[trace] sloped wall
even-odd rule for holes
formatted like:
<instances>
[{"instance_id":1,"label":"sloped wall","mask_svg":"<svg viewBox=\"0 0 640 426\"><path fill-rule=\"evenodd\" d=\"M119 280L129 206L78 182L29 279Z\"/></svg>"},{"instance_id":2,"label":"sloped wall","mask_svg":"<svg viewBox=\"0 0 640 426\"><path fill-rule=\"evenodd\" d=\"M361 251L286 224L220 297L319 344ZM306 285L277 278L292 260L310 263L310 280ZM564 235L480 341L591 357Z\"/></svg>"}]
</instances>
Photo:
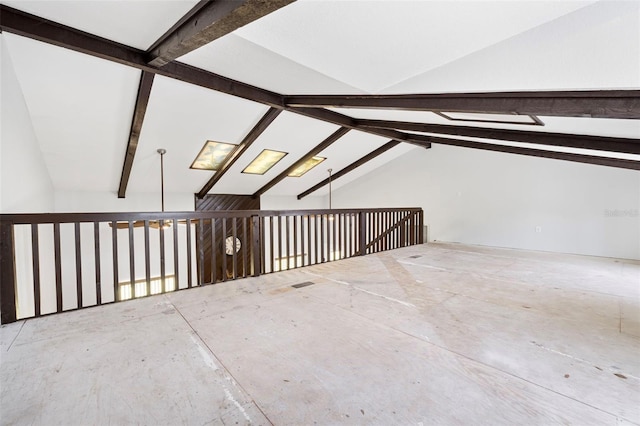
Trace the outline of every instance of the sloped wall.
<instances>
[{"instance_id":1,"label":"sloped wall","mask_svg":"<svg viewBox=\"0 0 640 426\"><path fill-rule=\"evenodd\" d=\"M51 180L32 126L31 118L12 64L10 56L3 38L0 34L1 54L1 88L0 95L1 117L0 150L0 213L47 212L53 211L53 189Z\"/></svg>"},{"instance_id":2,"label":"sloped wall","mask_svg":"<svg viewBox=\"0 0 640 426\"><path fill-rule=\"evenodd\" d=\"M425 224L429 226L429 240L602 256L635 259L640 259L640 173L635 171L445 146L435 145L429 150L417 149L334 192L333 199L335 208L362 207L417 206L425 209Z\"/></svg>"}]
</instances>

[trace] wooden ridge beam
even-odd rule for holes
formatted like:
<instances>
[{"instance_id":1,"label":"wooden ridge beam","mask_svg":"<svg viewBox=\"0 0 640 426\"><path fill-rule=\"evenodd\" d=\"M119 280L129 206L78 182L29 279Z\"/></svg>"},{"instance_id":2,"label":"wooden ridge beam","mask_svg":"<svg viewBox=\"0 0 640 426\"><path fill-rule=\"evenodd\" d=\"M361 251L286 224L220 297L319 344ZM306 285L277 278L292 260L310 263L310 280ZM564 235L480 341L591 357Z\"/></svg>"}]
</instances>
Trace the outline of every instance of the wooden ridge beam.
<instances>
[{"instance_id":1,"label":"wooden ridge beam","mask_svg":"<svg viewBox=\"0 0 640 426\"><path fill-rule=\"evenodd\" d=\"M264 115L256 125L249 132L238 146L233 150L220 167L220 168L202 188L197 194L198 199L202 199L211 189L228 171L233 165L247 150L252 144L267 128L277 117L283 110L271 107Z\"/></svg>"},{"instance_id":2,"label":"wooden ridge beam","mask_svg":"<svg viewBox=\"0 0 640 426\"><path fill-rule=\"evenodd\" d=\"M369 128L378 128L431 133L499 140L522 142L526 143L587 149L623 153L640 154L640 139L610 137L572 134L487 128L435 124L378 120L357 120L358 126Z\"/></svg>"},{"instance_id":3,"label":"wooden ridge beam","mask_svg":"<svg viewBox=\"0 0 640 426\"><path fill-rule=\"evenodd\" d=\"M347 166L330 177L332 178L327 178L297 196L298 201L299 200L314 192L322 187L354 170L364 164L376 157L396 146L401 142L392 140L382 146Z\"/></svg>"},{"instance_id":4,"label":"wooden ridge beam","mask_svg":"<svg viewBox=\"0 0 640 426\"><path fill-rule=\"evenodd\" d=\"M298 167L308 160L315 156L335 142L351 130L345 127L341 127L309 151L304 156L273 179L253 194L253 197L257 197L263 194L285 178Z\"/></svg>"},{"instance_id":5,"label":"wooden ridge beam","mask_svg":"<svg viewBox=\"0 0 640 426\"><path fill-rule=\"evenodd\" d=\"M498 152L546 158L582 163L635 170L640 170L640 161L588 155L535 149L494 144L477 142L450 138L428 137L432 143ZM423 138L418 139L423 141Z\"/></svg>"},{"instance_id":6,"label":"wooden ridge beam","mask_svg":"<svg viewBox=\"0 0 640 426\"><path fill-rule=\"evenodd\" d=\"M171 32L165 35L148 50L148 64L160 67L229 33L291 3L296 0L219 0L217 1L201 1L175 26Z\"/></svg>"},{"instance_id":7,"label":"wooden ridge beam","mask_svg":"<svg viewBox=\"0 0 640 426\"><path fill-rule=\"evenodd\" d=\"M137 97L134 110L130 132L122 170L118 193L118 198L125 198L126 191L138 144L140 134L150 95L155 74L143 71L141 75Z\"/></svg>"},{"instance_id":8,"label":"wooden ridge beam","mask_svg":"<svg viewBox=\"0 0 640 426\"><path fill-rule=\"evenodd\" d=\"M583 117L627 119L640 119L640 90L588 90L582 91L501 92L385 95L296 95L284 97L284 104L288 107L330 107L353 108L394 109L445 112L489 113L546 116Z\"/></svg>"}]
</instances>

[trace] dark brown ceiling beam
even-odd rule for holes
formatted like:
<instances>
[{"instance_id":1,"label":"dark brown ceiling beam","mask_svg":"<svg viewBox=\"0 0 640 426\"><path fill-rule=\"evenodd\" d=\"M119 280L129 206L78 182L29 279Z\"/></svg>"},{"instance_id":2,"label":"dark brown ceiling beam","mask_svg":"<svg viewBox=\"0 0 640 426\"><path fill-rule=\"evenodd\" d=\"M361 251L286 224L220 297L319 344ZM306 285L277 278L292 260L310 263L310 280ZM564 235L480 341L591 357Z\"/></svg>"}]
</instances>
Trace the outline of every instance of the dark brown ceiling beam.
<instances>
[{"instance_id":1,"label":"dark brown ceiling beam","mask_svg":"<svg viewBox=\"0 0 640 426\"><path fill-rule=\"evenodd\" d=\"M284 97L285 107L330 107L415 110L424 111L486 113L532 115L543 116L585 117L625 119L640 119L640 90L598 90L594 91L567 91L521 92L457 93L432 94L382 95L297 95Z\"/></svg>"},{"instance_id":2,"label":"dark brown ceiling beam","mask_svg":"<svg viewBox=\"0 0 640 426\"><path fill-rule=\"evenodd\" d=\"M141 77L139 85L130 132L123 165L118 193L118 198L125 198L125 194L133 164L141 130L149 99L155 74L143 71Z\"/></svg>"},{"instance_id":3,"label":"dark brown ceiling beam","mask_svg":"<svg viewBox=\"0 0 640 426\"><path fill-rule=\"evenodd\" d=\"M146 64L146 52L133 48L32 15L0 4L0 29L9 32L50 44L118 63L145 71L260 103L342 126L381 136L403 141L407 140L407 135L394 130L357 128L352 118L332 111L319 108L285 108L282 95L237 81L194 67L178 62L170 62L160 69ZM428 148L428 143L409 142Z\"/></svg>"},{"instance_id":4,"label":"dark brown ceiling beam","mask_svg":"<svg viewBox=\"0 0 640 426\"><path fill-rule=\"evenodd\" d=\"M219 0L199 3L188 13L189 17L182 22L172 33L164 35L161 41L150 48L148 59L150 65L160 67L229 33L291 3L296 0Z\"/></svg>"},{"instance_id":5,"label":"dark brown ceiling beam","mask_svg":"<svg viewBox=\"0 0 640 426\"><path fill-rule=\"evenodd\" d=\"M359 125L356 120L350 117L327 109L319 108L287 108L288 111L312 118L332 123L349 129L356 130L375 135L393 139L398 141L405 142L429 149L431 145L427 142L422 142L415 140L415 137L410 140L409 134L390 129L367 127Z\"/></svg>"},{"instance_id":6,"label":"dark brown ceiling beam","mask_svg":"<svg viewBox=\"0 0 640 426\"><path fill-rule=\"evenodd\" d=\"M635 170L640 170L640 161L587 155L534 149L485 143L456 139L433 137L428 137L432 143L498 152L554 159L582 163ZM422 136L419 140L423 140Z\"/></svg>"},{"instance_id":7,"label":"dark brown ceiling beam","mask_svg":"<svg viewBox=\"0 0 640 426\"><path fill-rule=\"evenodd\" d=\"M379 128L412 131L489 139L522 142L526 143L577 148L621 153L640 154L640 139L610 137L572 134L528 131L460 126L422 123L375 120L357 120L358 126L369 128Z\"/></svg>"},{"instance_id":8,"label":"dark brown ceiling beam","mask_svg":"<svg viewBox=\"0 0 640 426\"><path fill-rule=\"evenodd\" d=\"M0 5L0 28L5 31L93 56L189 83L228 94L279 108L283 107L282 96L274 92L262 89L209 72L201 69L177 62L172 62L160 68L148 65L146 61L146 52L87 33L2 5Z\"/></svg>"},{"instance_id":9,"label":"dark brown ceiling beam","mask_svg":"<svg viewBox=\"0 0 640 426\"><path fill-rule=\"evenodd\" d=\"M349 165L331 176L331 178L327 178L297 196L298 201L303 198L319 189L352 171L401 143L397 141L392 140L370 153Z\"/></svg>"},{"instance_id":10,"label":"dark brown ceiling beam","mask_svg":"<svg viewBox=\"0 0 640 426\"><path fill-rule=\"evenodd\" d=\"M288 176L289 174L308 160L315 156L335 142L351 130L342 126L341 128L336 131L308 152L300 159L253 194L253 197L257 197L263 194Z\"/></svg>"},{"instance_id":11,"label":"dark brown ceiling beam","mask_svg":"<svg viewBox=\"0 0 640 426\"><path fill-rule=\"evenodd\" d=\"M198 199L202 199L213 187L228 171L234 164L247 150L252 144L267 128L277 117L282 111L282 110L275 108L270 108L267 112L245 137L242 141L230 154L224 162L207 183L202 188L197 194Z\"/></svg>"}]
</instances>

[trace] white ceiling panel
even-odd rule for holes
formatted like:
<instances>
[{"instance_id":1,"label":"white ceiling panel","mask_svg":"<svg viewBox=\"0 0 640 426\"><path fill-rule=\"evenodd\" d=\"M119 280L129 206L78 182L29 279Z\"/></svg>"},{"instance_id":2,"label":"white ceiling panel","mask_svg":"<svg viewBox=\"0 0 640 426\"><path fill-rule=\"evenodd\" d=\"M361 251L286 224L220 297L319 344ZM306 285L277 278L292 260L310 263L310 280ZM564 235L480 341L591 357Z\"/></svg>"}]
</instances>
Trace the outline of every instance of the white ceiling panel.
<instances>
[{"instance_id":1,"label":"white ceiling panel","mask_svg":"<svg viewBox=\"0 0 640 426\"><path fill-rule=\"evenodd\" d=\"M0 0L1 3L25 12L130 46L145 50L149 47L181 18L196 4L199 0L136 0L132 1L114 0Z\"/></svg>"},{"instance_id":2,"label":"white ceiling panel","mask_svg":"<svg viewBox=\"0 0 640 426\"><path fill-rule=\"evenodd\" d=\"M55 189L80 190L117 191L140 75L140 71L114 63L10 34L2 33L12 60L51 179Z\"/></svg>"},{"instance_id":3,"label":"white ceiling panel","mask_svg":"<svg viewBox=\"0 0 640 426\"><path fill-rule=\"evenodd\" d=\"M501 42L429 71L420 74L385 89L383 93L411 93L493 91L608 89L615 88L640 88L640 1L601 1Z\"/></svg>"},{"instance_id":4,"label":"white ceiling panel","mask_svg":"<svg viewBox=\"0 0 640 426\"><path fill-rule=\"evenodd\" d=\"M588 5L593 1L338 1L308 1L300 0L234 32L238 35L292 60L352 86L374 93L414 76L443 65Z\"/></svg>"},{"instance_id":5,"label":"white ceiling panel","mask_svg":"<svg viewBox=\"0 0 640 426\"><path fill-rule=\"evenodd\" d=\"M356 88L289 59L234 34L229 34L184 56L180 57L179 61L240 81L262 88L280 93L316 94L321 93L365 93L360 89Z\"/></svg>"},{"instance_id":6,"label":"white ceiling panel","mask_svg":"<svg viewBox=\"0 0 640 426\"><path fill-rule=\"evenodd\" d=\"M283 112L275 120L213 188L209 193L226 194L253 194L262 187L301 158L306 153L325 139L339 128L335 125L287 112ZM243 174L242 170L264 149L268 149L287 152L287 155L264 175Z\"/></svg>"},{"instance_id":7,"label":"white ceiling panel","mask_svg":"<svg viewBox=\"0 0 640 426\"><path fill-rule=\"evenodd\" d=\"M157 148L163 148L167 150L165 157L165 191L170 192L198 192L214 173L209 171L189 169L191 164L207 140L238 144L269 108L263 105L168 78L156 76L154 82L132 170L128 191L137 192L152 192L160 190L159 175L160 166Z\"/></svg>"}]
</instances>

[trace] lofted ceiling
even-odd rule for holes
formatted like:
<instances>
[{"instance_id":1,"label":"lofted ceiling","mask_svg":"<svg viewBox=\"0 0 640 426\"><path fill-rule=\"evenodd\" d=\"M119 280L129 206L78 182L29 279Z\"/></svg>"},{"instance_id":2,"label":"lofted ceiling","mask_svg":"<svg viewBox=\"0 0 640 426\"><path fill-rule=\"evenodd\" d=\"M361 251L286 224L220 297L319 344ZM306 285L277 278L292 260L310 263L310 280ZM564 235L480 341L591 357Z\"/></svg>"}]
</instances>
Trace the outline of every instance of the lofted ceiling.
<instances>
[{"instance_id":1,"label":"lofted ceiling","mask_svg":"<svg viewBox=\"0 0 640 426\"><path fill-rule=\"evenodd\" d=\"M252 0L234 3L270 9L233 29L234 20L252 16L244 12L223 25L210 21L218 35L205 40L208 2L136 0L86 1L1 0L2 41L17 75L54 189L130 193L157 192L158 148L165 148L165 183L167 192L290 195L300 195L327 178L327 169L339 172L393 140L401 142L334 181L335 189L410 151L427 149L430 143L456 144L474 149L510 148L503 152L557 158L557 152L574 154L561 159L640 170L640 1L426 1ZM422 106L419 94L460 93L462 110L470 92L519 92L506 95L504 105L516 105L511 113L533 106L544 126L450 121L432 111L440 107ZM189 169L206 140L246 145L221 173ZM198 18L190 44L166 65L153 65L161 55L139 62L156 51L156 42L185 36L173 26L191 12ZM265 148L289 153L265 175L248 175L241 171ZM300 178L276 179L307 154L326 156L327 160ZM77 40L64 36L75 29L130 47L126 54L99 51L102 41L91 44L86 33ZM42 25L20 24L11 18L18 10L62 25L45 34ZM514 137L454 131L442 134L443 126L513 130ZM565 91L608 91L583 102ZM312 152L343 126L351 129L334 142ZM390 94L407 94L411 106L400 107ZM545 90L549 103L530 96ZM326 195L326 185L310 195ZM146 93L140 77L146 75ZM339 95L330 100L320 95ZM345 95L363 95L357 100Z\"/></svg>"}]
</instances>

